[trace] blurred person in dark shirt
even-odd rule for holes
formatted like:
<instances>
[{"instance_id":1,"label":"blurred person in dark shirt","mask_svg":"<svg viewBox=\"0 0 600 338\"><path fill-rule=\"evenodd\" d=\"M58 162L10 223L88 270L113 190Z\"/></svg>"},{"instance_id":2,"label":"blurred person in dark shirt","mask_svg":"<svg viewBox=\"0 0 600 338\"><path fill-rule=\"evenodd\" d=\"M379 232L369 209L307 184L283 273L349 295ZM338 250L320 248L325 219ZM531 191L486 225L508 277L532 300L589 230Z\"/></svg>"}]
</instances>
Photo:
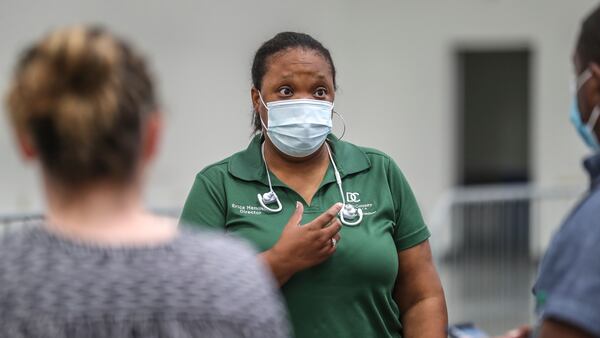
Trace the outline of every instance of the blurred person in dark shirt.
<instances>
[{"instance_id":1,"label":"blurred person in dark shirt","mask_svg":"<svg viewBox=\"0 0 600 338\"><path fill-rule=\"evenodd\" d=\"M590 188L583 200L575 207L554 236L541 264L539 274L533 290L536 300L536 312L539 318L537 326L533 330L526 326L507 333L503 337L523 338L527 337L552 338L575 338L600 337L600 236L600 145L599 141L600 129L599 119L600 115L600 6L583 21L573 54L574 74L576 81L573 103L570 114L571 121L579 134L592 153L583 163L590 177Z\"/></svg>"}]
</instances>

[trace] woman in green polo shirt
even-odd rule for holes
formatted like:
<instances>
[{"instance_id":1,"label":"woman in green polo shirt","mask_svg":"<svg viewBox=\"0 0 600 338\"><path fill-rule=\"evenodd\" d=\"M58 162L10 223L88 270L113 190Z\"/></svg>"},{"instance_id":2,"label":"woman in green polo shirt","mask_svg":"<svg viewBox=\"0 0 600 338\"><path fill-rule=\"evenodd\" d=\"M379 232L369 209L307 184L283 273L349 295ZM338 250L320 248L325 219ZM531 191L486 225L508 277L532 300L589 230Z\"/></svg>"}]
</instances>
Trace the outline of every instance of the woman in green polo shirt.
<instances>
[{"instance_id":1,"label":"woman in green polo shirt","mask_svg":"<svg viewBox=\"0 0 600 338\"><path fill-rule=\"evenodd\" d=\"M244 237L255 245L279 282L288 307L295 334L298 338L342 337L446 337L447 315L442 287L432 260L428 239L430 235L407 181L394 161L384 153L339 140L330 133L336 84L334 64L329 51L313 38L305 34L287 32L278 34L257 50L252 68L253 86L251 90L256 135L246 149L205 168L197 175L183 210L181 222L212 227Z\"/></svg>"}]
</instances>

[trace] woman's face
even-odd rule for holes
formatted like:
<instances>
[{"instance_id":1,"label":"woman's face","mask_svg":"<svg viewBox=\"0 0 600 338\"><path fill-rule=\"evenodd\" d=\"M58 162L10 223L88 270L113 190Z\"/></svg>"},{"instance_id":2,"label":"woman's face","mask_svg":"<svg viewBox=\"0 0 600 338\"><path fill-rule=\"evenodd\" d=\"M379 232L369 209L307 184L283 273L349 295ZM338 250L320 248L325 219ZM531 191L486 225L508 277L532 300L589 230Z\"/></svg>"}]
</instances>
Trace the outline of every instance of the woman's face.
<instances>
[{"instance_id":1,"label":"woman's face","mask_svg":"<svg viewBox=\"0 0 600 338\"><path fill-rule=\"evenodd\" d=\"M265 103L282 100L295 99L307 99L324 100L334 102L335 94L333 76L330 65L323 56L314 50L301 48L294 48L280 52L269 57L267 61L267 70L262 79L261 95ZM268 126L268 116L266 107L261 103L257 89L253 87L252 92L253 107L260 115L264 124Z\"/></svg>"}]
</instances>

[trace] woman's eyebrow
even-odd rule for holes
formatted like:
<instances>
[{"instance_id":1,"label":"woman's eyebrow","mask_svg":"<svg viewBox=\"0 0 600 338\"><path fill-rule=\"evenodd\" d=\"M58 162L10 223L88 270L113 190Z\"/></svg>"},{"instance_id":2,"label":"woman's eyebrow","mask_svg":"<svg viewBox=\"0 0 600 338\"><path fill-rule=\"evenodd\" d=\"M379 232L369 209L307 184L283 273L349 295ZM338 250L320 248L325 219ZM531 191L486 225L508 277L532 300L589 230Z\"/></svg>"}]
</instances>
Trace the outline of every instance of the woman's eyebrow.
<instances>
[{"instance_id":1,"label":"woman's eyebrow","mask_svg":"<svg viewBox=\"0 0 600 338\"><path fill-rule=\"evenodd\" d=\"M281 74L280 80L289 80L294 78L297 74L290 72L291 73L286 73L282 75ZM318 74L314 74L314 76L317 80L321 81L325 81L327 80L327 76L325 74L319 73Z\"/></svg>"}]
</instances>

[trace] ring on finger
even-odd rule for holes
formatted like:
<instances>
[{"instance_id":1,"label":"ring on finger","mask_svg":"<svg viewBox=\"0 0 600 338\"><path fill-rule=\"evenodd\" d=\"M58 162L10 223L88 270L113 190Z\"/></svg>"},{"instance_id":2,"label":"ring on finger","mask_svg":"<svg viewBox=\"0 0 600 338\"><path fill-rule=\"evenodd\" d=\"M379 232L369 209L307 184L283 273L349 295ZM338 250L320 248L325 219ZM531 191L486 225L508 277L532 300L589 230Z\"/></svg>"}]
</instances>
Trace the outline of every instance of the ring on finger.
<instances>
[{"instance_id":1,"label":"ring on finger","mask_svg":"<svg viewBox=\"0 0 600 338\"><path fill-rule=\"evenodd\" d=\"M336 247L337 243L337 240L335 238L331 238L330 242L331 242L332 247Z\"/></svg>"}]
</instances>

